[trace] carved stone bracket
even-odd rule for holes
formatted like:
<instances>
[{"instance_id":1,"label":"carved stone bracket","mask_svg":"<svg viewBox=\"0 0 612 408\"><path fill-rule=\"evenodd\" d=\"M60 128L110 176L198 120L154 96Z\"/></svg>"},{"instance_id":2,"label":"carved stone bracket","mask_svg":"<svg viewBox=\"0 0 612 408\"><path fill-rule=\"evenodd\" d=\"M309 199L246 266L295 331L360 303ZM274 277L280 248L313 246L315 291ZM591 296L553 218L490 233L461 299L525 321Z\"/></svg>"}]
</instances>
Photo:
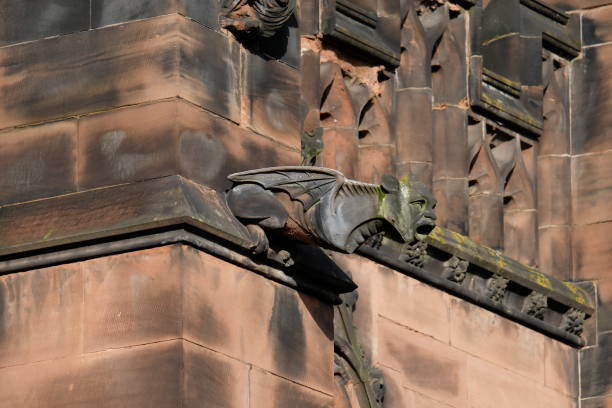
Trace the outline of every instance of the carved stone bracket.
<instances>
[{"instance_id":1,"label":"carved stone bracket","mask_svg":"<svg viewBox=\"0 0 612 408\"><path fill-rule=\"evenodd\" d=\"M295 0L226 0L223 2L222 13L220 17L220 25L233 31L257 34L263 37L272 37L278 30L284 26L294 12L295 6Z\"/></svg>"},{"instance_id":2,"label":"carved stone bracket","mask_svg":"<svg viewBox=\"0 0 612 408\"><path fill-rule=\"evenodd\" d=\"M453 257L444 263L444 271L442 272L442 276L451 281L456 283L460 285L464 282L467 275L467 269L470 263L461 259L456 256L451 256Z\"/></svg>"},{"instance_id":3,"label":"carved stone bracket","mask_svg":"<svg viewBox=\"0 0 612 408\"><path fill-rule=\"evenodd\" d=\"M498 274L496 274L488 279L486 283L486 296L494 302L498 302L502 301L505 295L506 291L509 281L510 280Z\"/></svg>"}]
</instances>

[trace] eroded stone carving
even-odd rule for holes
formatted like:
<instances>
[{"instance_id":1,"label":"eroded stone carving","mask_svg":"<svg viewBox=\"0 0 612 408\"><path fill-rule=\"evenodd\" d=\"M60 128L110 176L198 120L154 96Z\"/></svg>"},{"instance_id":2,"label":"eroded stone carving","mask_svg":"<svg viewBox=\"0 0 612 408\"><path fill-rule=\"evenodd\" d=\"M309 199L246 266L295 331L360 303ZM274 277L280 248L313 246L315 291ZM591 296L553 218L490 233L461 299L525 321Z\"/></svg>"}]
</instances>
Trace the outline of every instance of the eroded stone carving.
<instances>
[{"instance_id":1,"label":"eroded stone carving","mask_svg":"<svg viewBox=\"0 0 612 408\"><path fill-rule=\"evenodd\" d=\"M509 281L510 280L498 274L494 275L494 276L487 280L486 286L487 292L486 294L488 298L495 302L499 302L503 300Z\"/></svg>"},{"instance_id":2,"label":"eroded stone carving","mask_svg":"<svg viewBox=\"0 0 612 408\"><path fill-rule=\"evenodd\" d=\"M458 284L462 284L467 276L467 269L470 263L456 256L452 256L449 260L444 263L443 277Z\"/></svg>"},{"instance_id":3,"label":"eroded stone carving","mask_svg":"<svg viewBox=\"0 0 612 408\"><path fill-rule=\"evenodd\" d=\"M586 318L586 314L584 311L573 308L571 308L564 314L562 322L562 329L572 334L579 336L582 334L583 329L583 325Z\"/></svg>"},{"instance_id":4,"label":"eroded stone carving","mask_svg":"<svg viewBox=\"0 0 612 408\"><path fill-rule=\"evenodd\" d=\"M269 250L269 242L266 232L272 231L306 243L313 243L347 253L352 253L369 238L382 232L399 242L412 243L421 235L429 233L434 227L435 216L433 210L436 202L424 185L405 179L400 180L390 175L383 175L381 184L370 184L346 179L340 172L326 168L290 166L261 169L232 174L228 178L235 183L227 194L228 205L236 217L247 226L255 243L254 253L263 253Z\"/></svg>"},{"instance_id":5,"label":"eroded stone carving","mask_svg":"<svg viewBox=\"0 0 612 408\"><path fill-rule=\"evenodd\" d=\"M419 267L423 267L426 259L427 253L427 243L421 240L417 240L416 242L412 243L408 243L404 245L402 253L399 258L400 260L415 266Z\"/></svg>"},{"instance_id":6,"label":"eroded stone carving","mask_svg":"<svg viewBox=\"0 0 612 408\"><path fill-rule=\"evenodd\" d=\"M382 372L370 364L358 341L353 320L353 312L359 295L355 291L341 296L343 303L334 307L334 348L335 352L334 359L334 376L344 393L344 401L346 406L352 408L382 408L385 393L384 378ZM358 402L358 406L353 405Z\"/></svg>"},{"instance_id":7,"label":"eroded stone carving","mask_svg":"<svg viewBox=\"0 0 612 408\"><path fill-rule=\"evenodd\" d=\"M544 294L534 291L526 298L523 308L523 311L528 315L536 318L540 320L544 320L544 312L548 305L548 298Z\"/></svg>"},{"instance_id":8,"label":"eroded stone carving","mask_svg":"<svg viewBox=\"0 0 612 408\"><path fill-rule=\"evenodd\" d=\"M278 30L282 28L289 19L293 13L295 8L295 0L224 0L223 5L223 10L220 20L220 24L223 28L227 28L239 32L254 33L266 38L274 36Z\"/></svg>"}]
</instances>

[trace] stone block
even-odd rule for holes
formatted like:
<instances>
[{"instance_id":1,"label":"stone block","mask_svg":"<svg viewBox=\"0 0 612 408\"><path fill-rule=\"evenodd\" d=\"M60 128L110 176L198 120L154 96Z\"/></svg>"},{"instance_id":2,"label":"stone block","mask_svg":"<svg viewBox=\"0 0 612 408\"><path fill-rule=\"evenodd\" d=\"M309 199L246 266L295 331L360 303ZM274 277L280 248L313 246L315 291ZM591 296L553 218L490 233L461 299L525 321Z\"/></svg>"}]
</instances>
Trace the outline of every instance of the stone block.
<instances>
[{"instance_id":1,"label":"stone block","mask_svg":"<svg viewBox=\"0 0 612 408\"><path fill-rule=\"evenodd\" d=\"M437 217L436 224L453 230L462 234L467 234L468 230L468 184L467 179L442 179L433 182L433 190L434 196L437 201L435 212Z\"/></svg>"},{"instance_id":2,"label":"stone block","mask_svg":"<svg viewBox=\"0 0 612 408\"><path fill-rule=\"evenodd\" d=\"M582 14L583 38L583 43L585 46L603 43L612 41L612 28L610 24L612 20L612 6L608 5L608 6L587 10Z\"/></svg>"},{"instance_id":3,"label":"stone block","mask_svg":"<svg viewBox=\"0 0 612 408\"><path fill-rule=\"evenodd\" d=\"M450 342L452 346L514 372L526 378L526 381L544 382L544 368L545 336L526 327L479 307L458 299L451 299L450 318Z\"/></svg>"},{"instance_id":4,"label":"stone block","mask_svg":"<svg viewBox=\"0 0 612 408\"><path fill-rule=\"evenodd\" d=\"M348 178L356 178L359 170L358 133L356 129L331 127L323 129L323 133L322 137L323 143L323 150L316 162L319 166L335 169L341 172Z\"/></svg>"},{"instance_id":5,"label":"stone block","mask_svg":"<svg viewBox=\"0 0 612 408\"><path fill-rule=\"evenodd\" d=\"M2 159L0 163L0 205L5 204L31 200L54 195L65 194L76 190L76 170L77 124L75 120L64 121L8 131L0 134L0 155Z\"/></svg>"},{"instance_id":6,"label":"stone block","mask_svg":"<svg viewBox=\"0 0 612 408\"><path fill-rule=\"evenodd\" d=\"M463 178L467 177L469 158L468 159L467 130L467 115L465 110L455 107L448 106L442 109L435 109L433 112L433 172L434 181L444 178Z\"/></svg>"},{"instance_id":7,"label":"stone block","mask_svg":"<svg viewBox=\"0 0 612 408\"><path fill-rule=\"evenodd\" d=\"M235 121L239 120L239 102L238 77L239 55L236 42L177 14L158 18L148 19L0 49L0 93L6 96L7 101L0 109L0 128L42 121L116 107L172 97L179 95L216 113Z\"/></svg>"},{"instance_id":8,"label":"stone block","mask_svg":"<svg viewBox=\"0 0 612 408\"><path fill-rule=\"evenodd\" d=\"M186 341L183 341L183 364L182 368L183 382L182 390L183 394L181 407L192 408L205 406L231 408L249 408L249 375L250 367L244 363Z\"/></svg>"},{"instance_id":9,"label":"stone block","mask_svg":"<svg viewBox=\"0 0 612 408\"><path fill-rule=\"evenodd\" d=\"M217 117L193 105L179 99L118 109L82 117L79 122L79 168L78 173L79 187L83 189L161 177L178 173L190 179L220 191L227 189L231 184L227 179L228 174L254 168L250 157L257 157L260 168L281 165L298 165L300 160L299 152L248 131L228 121ZM140 121L142 117L151 118L147 121Z\"/></svg>"},{"instance_id":10,"label":"stone block","mask_svg":"<svg viewBox=\"0 0 612 408\"><path fill-rule=\"evenodd\" d=\"M259 369L253 368L250 373L249 402L249 407L256 408L284 408L288 407L297 408L334 408L333 397L330 395L316 391Z\"/></svg>"},{"instance_id":11,"label":"stone block","mask_svg":"<svg viewBox=\"0 0 612 408\"><path fill-rule=\"evenodd\" d=\"M253 273L231 265L214 257L189 248L184 248L185 257L182 265L185 276L184 291L184 335L186 339L252 364L288 379L331 394L333 388L333 334L332 307L308 296L299 294L295 290L274 283Z\"/></svg>"},{"instance_id":12,"label":"stone block","mask_svg":"<svg viewBox=\"0 0 612 408\"><path fill-rule=\"evenodd\" d=\"M127 1L123 0L92 0L91 5L91 13L92 29L109 25L175 13L179 13L197 21L202 24L210 28L219 30L218 17L221 10L221 2L206 0L131 0Z\"/></svg>"},{"instance_id":13,"label":"stone block","mask_svg":"<svg viewBox=\"0 0 612 408\"><path fill-rule=\"evenodd\" d=\"M538 257L537 213L533 210L519 211L510 211L506 210L504 214L504 254L507 256L527 265L536 266Z\"/></svg>"},{"instance_id":14,"label":"stone block","mask_svg":"<svg viewBox=\"0 0 612 408\"><path fill-rule=\"evenodd\" d=\"M83 278L80 263L69 264L15 274L0 276L0 367L21 365L37 361L50 360L80 354L82 346L81 339L83 327Z\"/></svg>"},{"instance_id":15,"label":"stone block","mask_svg":"<svg viewBox=\"0 0 612 408\"><path fill-rule=\"evenodd\" d=\"M124 349L88 354L83 357L57 360L0 369L0 407L5 408L13 407L30 408L39 407L58 408L70 406L89 408L127 406L136 408L153 406L167 408L175 407L180 404L182 355L181 341L169 341Z\"/></svg>"},{"instance_id":16,"label":"stone block","mask_svg":"<svg viewBox=\"0 0 612 408\"><path fill-rule=\"evenodd\" d=\"M469 405L470 408L514 408L518 407L529 408L558 407L551 402L543 401L542 391L544 387L536 383L531 379L513 373L504 368L495 365L475 357L469 357L467 365L468 369L466 375Z\"/></svg>"},{"instance_id":17,"label":"stone block","mask_svg":"<svg viewBox=\"0 0 612 408\"><path fill-rule=\"evenodd\" d=\"M612 331L612 279L607 271L602 271L601 280L597 281L597 308L598 306L596 319L592 318L593 320L597 320L597 327L598 331L603 333Z\"/></svg>"},{"instance_id":18,"label":"stone block","mask_svg":"<svg viewBox=\"0 0 612 408\"><path fill-rule=\"evenodd\" d=\"M380 322L380 334L379 354L377 363L395 370L401 373L403 387L413 390L429 398L457 407L467 406L467 355L453 348L449 344L441 342L423 334L417 333L407 328L382 318Z\"/></svg>"},{"instance_id":19,"label":"stone block","mask_svg":"<svg viewBox=\"0 0 612 408\"><path fill-rule=\"evenodd\" d=\"M538 222L540 226L563 225L571 225L571 174L570 157L545 156L537 159L537 198Z\"/></svg>"},{"instance_id":20,"label":"stone block","mask_svg":"<svg viewBox=\"0 0 612 408\"><path fill-rule=\"evenodd\" d=\"M607 153L581 156L572 158L572 181L574 186L572 198L573 220L574 224L584 224L595 223L605 221L612 221L612 207L610 203L612 199L612 151Z\"/></svg>"},{"instance_id":21,"label":"stone block","mask_svg":"<svg viewBox=\"0 0 612 408\"><path fill-rule=\"evenodd\" d=\"M598 279L607 271L612 262L612 241L609 236L612 236L612 222L578 226L574 226L572 233L572 248L573 276L574 280L581 280Z\"/></svg>"},{"instance_id":22,"label":"stone block","mask_svg":"<svg viewBox=\"0 0 612 408\"><path fill-rule=\"evenodd\" d=\"M580 394L581 398L589 398L612 394L612 332L598 335L598 345L582 349L580 357L580 373L581 377L580 388Z\"/></svg>"},{"instance_id":23,"label":"stone block","mask_svg":"<svg viewBox=\"0 0 612 408\"><path fill-rule=\"evenodd\" d=\"M81 0L33 0L23 1L1 0L0 5L2 12L2 19L3 23L0 28L0 46L21 42L35 40L47 37L65 34L90 29L90 7L89 2Z\"/></svg>"},{"instance_id":24,"label":"stone block","mask_svg":"<svg viewBox=\"0 0 612 408\"><path fill-rule=\"evenodd\" d=\"M570 280L572 276L571 241L571 228L568 226L552 226L538 229L538 270L562 280Z\"/></svg>"},{"instance_id":25,"label":"stone block","mask_svg":"<svg viewBox=\"0 0 612 408\"><path fill-rule=\"evenodd\" d=\"M580 401L580 408L612 408L612 395L607 397L582 399Z\"/></svg>"},{"instance_id":26,"label":"stone block","mask_svg":"<svg viewBox=\"0 0 612 408\"><path fill-rule=\"evenodd\" d=\"M380 182L384 174L395 174L394 167L394 160L395 150L394 146L384 145L370 145L366 146L359 146L358 156L359 158L359 164L357 170L356 178L361 181L372 183L376 184Z\"/></svg>"},{"instance_id":27,"label":"stone block","mask_svg":"<svg viewBox=\"0 0 612 408\"><path fill-rule=\"evenodd\" d=\"M569 11L581 9L588 9L611 4L610 0L547 0L546 4L554 7L564 11Z\"/></svg>"},{"instance_id":28,"label":"stone block","mask_svg":"<svg viewBox=\"0 0 612 408\"><path fill-rule=\"evenodd\" d=\"M83 340L85 353L171 339L181 337L182 318L181 313L181 271L179 262L181 246L169 246L99 258L83 262L85 310Z\"/></svg>"},{"instance_id":29,"label":"stone block","mask_svg":"<svg viewBox=\"0 0 612 408\"><path fill-rule=\"evenodd\" d=\"M412 161L421 162L432 162L432 156L433 121L432 104L433 98L431 89L426 88L422 89L407 89L396 91L396 110L395 114L397 157L400 162Z\"/></svg>"},{"instance_id":30,"label":"stone block","mask_svg":"<svg viewBox=\"0 0 612 408\"><path fill-rule=\"evenodd\" d=\"M449 104L454 105L467 104L467 67L465 51L466 37L466 23L465 14L461 14L457 17L449 21L448 28L435 47L431 62L432 66L432 86L435 105L442 104Z\"/></svg>"},{"instance_id":31,"label":"stone block","mask_svg":"<svg viewBox=\"0 0 612 408\"><path fill-rule=\"evenodd\" d=\"M612 68L612 44L595 47L585 48L581 59L576 61L573 68L572 111L572 154L599 152L612 149L612 138L609 131L612 127L612 118L608 113L612 108L612 78L608 74Z\"/></svg>"},{"instance_id":32,"label":"stone block","mask_svg":"<svg viewBox=\"0 0 612 408\"><path fill-rule=\"evenodd\" d=\"M247 125L258 133L265 135L294 148L300 148L302 126L301 122L302 108L302 102L300 94L300 75L298 70L283 63L261 57L248 52L244 57L244 97L245 115L243 119Z\"/></svg>"},{"instance_id":33,"label":"stone block","mask_svg":"<svg viewBox=\"0 0 612 408\"><path fill-rule=\"evenodd\" d=\"M413 330L435 338L445 343L449 341L450 324L449 319L450 296L441 291L400 273L380 265L370 278L377 281L376 285L378 310L378 315L388 319Z\"/></svg>"},{"instance_id":34,"label":"stone block","mask_svg":"<svg viewBox=\"0 0 612 408\"><path fill-rule=\"evenodd\" d=\"M577 397L579 389L578 385L579 383L578 358L579 350L573 348L553 339L546 339L544 359L545 359L545 373L544 383L546 387L570 397Z\"/></svg>"},{"instance_id":35,"label":"stone block","mask_svg":"<svg viewBox=\"0 0 612 408\"><path fill-rule=\"evenodd\" d=\"M477 242L495 249L500 250L503 248L503 207L501 195L476 195L470 196L468 209L469 237Z\"/></svg>"},{"instance_id":36,"label":"stone block","mask_svg":"<svg viewBox=\"0 0 612 408\"><path fill-rule=\"evenodd\" d=\"M409 176L415 180L425 184L428 188L433 189L432 184L432 177L433 171L431 162L410 162L406 162L396 163L396 174L400 177Z\"/></svg>"}]
</instances>

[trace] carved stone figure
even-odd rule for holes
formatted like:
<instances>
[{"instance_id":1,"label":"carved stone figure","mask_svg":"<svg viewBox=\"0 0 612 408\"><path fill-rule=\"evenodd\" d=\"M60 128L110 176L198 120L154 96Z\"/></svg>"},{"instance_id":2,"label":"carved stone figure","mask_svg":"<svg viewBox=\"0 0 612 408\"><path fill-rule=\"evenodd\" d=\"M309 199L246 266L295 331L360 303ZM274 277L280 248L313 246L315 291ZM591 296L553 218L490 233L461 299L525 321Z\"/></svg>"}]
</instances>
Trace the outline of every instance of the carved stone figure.
<instances>
[{"instance_id":1,"label":"carved stone figure","mask_svg":"<svg viewBox=\"0 0 612 408\"><path fill-rule=\"evenodd\" d=\"M221 26L235 31L242 32L254 33L264 37L272 37L288 20L294 12L295 4L295 0L225 0L223 4L223 13L220 19Z\"/></svg>"},{"instance_id":2,"label":"carved stone figure","mask_svg":"<svg viewBox=\"0 0 612 408\"><path fill-rule=\"evenodd\" d=\"M271 231L308 243L315 243L322 246L347 253L352 253L369 238L382 232L400 242L413 242L419 234L427 234L433 229L435 217L433 210L436 202L424 185L405 179L401 181L390 175L383 175L381 185L364 183L347 179L338 171L317 167L295 167L268 168L232 174L228 178L235 183L227 194L228 205L236 217L247 226L255 243L254 253L262 253L268 250L269 242L264 230Z\"/></svg>"},{"instance_id":3,"label":"carved stone figure","mask_svg":"<svg viewBox=\"0 0 612 408\"><path fill-rule=\"evenodd\" d=\"M467 270L470 262L463 260L456 256L454 256L444 263L443 277L460 285L462 284L467 276Z\"/></svg>"}]
</instances>

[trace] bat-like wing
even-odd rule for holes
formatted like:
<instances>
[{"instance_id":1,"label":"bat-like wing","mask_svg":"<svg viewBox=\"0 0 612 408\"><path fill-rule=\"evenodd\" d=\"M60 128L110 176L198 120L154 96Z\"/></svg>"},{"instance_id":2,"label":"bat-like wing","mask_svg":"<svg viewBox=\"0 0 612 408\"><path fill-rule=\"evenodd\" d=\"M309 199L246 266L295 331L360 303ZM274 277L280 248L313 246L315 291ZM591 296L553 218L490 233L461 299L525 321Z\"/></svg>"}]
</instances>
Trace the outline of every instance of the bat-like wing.
<instances>
[{"instance_id":1,"label":"bat-like wing","mask_svg":"<svg viewBox=\"0 0 612 408\"><path fill-rule=\"evenodd\" d=\"M338 191L345 182L345 178L340 172L330 169L317 167L299 166L285 166L279 167L266 168L230 174L227 178L237 184L246 183L256 183L267 189L274 190L279 190L287 193L294 200L300 201L303 205L305 211L320 200L324 196L329 193L334 194Z\"/></svg>"}]
</instances>

